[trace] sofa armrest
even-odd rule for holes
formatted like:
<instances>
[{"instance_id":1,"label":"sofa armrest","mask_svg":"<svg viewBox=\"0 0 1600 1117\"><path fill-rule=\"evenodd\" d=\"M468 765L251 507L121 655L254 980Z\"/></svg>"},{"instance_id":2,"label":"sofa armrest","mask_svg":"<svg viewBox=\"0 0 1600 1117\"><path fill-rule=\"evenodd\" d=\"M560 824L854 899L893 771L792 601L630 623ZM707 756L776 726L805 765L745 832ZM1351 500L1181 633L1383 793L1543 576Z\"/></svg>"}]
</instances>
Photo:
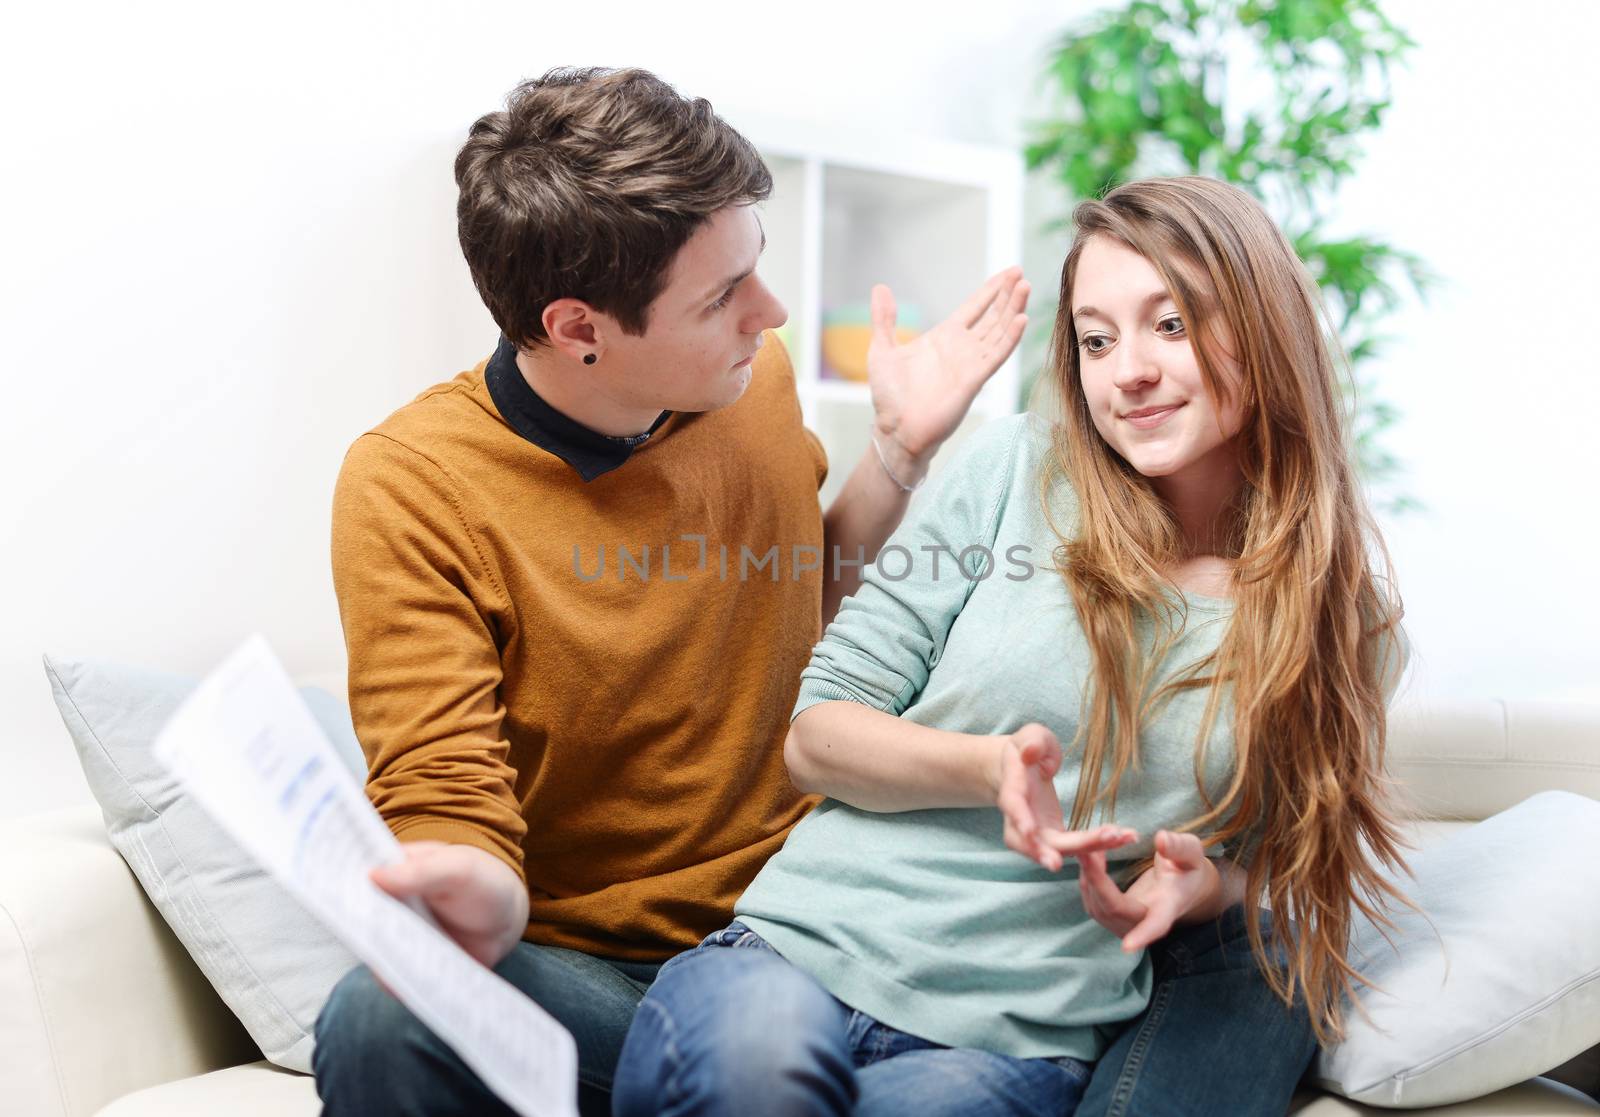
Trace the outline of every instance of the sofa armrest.
<instances>
[{"instance_id":1,"label":"sofa armrest","mask_svg":"<svg viewBox=\"0 0 1600 1117\"><path fill-rule=\"evenodd\" d=\"M133 1090L259 1059L259 1051L183 950L107 838L97 807L89 805L0 822L0 1112L55 1117L87 1117L110 1101Z\"/></svg>"},{"instance_id":2,"label":"sofa armrest","mask_svg":"<svg viewBox=\"0 0 1600 1117\"><path fill-rule=\"evenodd\" d=\"M1389 772L1401 781L1404 809L1418 818L1477 821L1506 809L1539 792L1558 788L1600 800L1600 705L1588 703L1459 698L1429 702L1413 698L1400 701L1391 712L1387 760Z\"/></svg>"}]
</instances>

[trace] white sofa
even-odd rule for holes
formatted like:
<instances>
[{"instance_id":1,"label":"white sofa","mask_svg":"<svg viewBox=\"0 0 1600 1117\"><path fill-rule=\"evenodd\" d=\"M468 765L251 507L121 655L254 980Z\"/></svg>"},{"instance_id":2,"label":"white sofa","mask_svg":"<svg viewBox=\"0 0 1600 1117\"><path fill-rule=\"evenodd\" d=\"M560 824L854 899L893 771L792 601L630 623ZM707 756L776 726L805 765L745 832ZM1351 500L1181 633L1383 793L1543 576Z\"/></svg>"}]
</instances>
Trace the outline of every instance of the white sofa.
<instances>
[{"instance_id":1,"label":"white sofa","mask_svg":"<svg viewBox=\"0 0 1600 1117\"><path fill-rule=\"evenodd\" d=\"M0 1113L9 1117L176 1117L224 1114L231 1117L315 1115L320 1110L311 1079L268 1065L179 945L106 838L97 807L88 805L0 823ZM1401 707L1391 732L1391 767L1413 797L1417 841L1424 844L1504 809L1541 790L1559 788L1600 799L1600 708L1482 701L1430 708ZM1549 1074L1481 1099L1429 1111L1461 1117L1521 1117L1596 1114L1600 1092L1600 1048L1594 1048ZM1307 1088L1290 1111L1304 1117L1382 1112Z\"/></svg>"}]
</instances>

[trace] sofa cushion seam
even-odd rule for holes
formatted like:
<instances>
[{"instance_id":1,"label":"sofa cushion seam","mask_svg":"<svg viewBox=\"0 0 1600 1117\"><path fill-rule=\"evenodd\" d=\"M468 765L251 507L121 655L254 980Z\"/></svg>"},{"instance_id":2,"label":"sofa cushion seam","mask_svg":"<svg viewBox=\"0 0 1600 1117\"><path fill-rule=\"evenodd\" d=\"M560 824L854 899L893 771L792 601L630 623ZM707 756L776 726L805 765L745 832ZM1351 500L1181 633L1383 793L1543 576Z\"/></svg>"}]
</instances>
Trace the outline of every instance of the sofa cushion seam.
<instances>
[{"instance_id":1,"label":"sofa cushion seam","mask_svg":"<svg viewBox=\"0 0 1600 1117\"><path fill-rule=\"evenodd\" d=\"M0 905L0 912L4 912L15 933L28 969L36 1003L45 1027L45 1038L63 1114L73 1113L67 1081L64 1077L55 1041L55 1031L49 1009L43 995L31 947L13 913L5 905Z\"/></svg>"}]
</instances>

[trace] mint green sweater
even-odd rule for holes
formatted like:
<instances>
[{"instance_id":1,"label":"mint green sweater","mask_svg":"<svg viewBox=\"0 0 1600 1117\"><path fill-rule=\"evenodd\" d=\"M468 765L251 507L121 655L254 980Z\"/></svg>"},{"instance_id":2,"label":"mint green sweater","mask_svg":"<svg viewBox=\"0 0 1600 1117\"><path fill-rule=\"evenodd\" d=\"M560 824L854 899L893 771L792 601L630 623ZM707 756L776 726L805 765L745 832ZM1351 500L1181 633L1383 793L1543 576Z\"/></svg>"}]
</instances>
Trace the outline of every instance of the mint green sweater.
<instances>
[{"instance_id":1,"label":"mint green sweater","mask_svg":"<svg viewBox=\"0 0 1600 1117\"><path fill-rule=\"evenodd\" d=\"M1089 917L1080 901L1074 859L1055 875L1004 847L1000 814L993 808L873 813L829 799L802 821L736 904L737 916L847 1004L901 1030L944 1045L981 1048L1019 1057L1099 1057L1119 1025L1144 1009L1153 983L1147 953L1124 954L1116 937ZM1076 731L1091 656L1068 591L1051 563L1057 539L1043 513L1040 480L1050 430L1037 416L1017 416L994 422L975 434L917 501L856 594L846 601L804 670L796 714L821 701L856 701L938 729L977 734L1010 733L1031 720L1044 723L1067 745ZM1114 822L1139 830L1140 841L1109 855L1114 866L1151 854L1154 833L1203 813L1193 762L1206 692L1182 691L1140 732L1141 771L1124 774ZM1172 671L1214 650L1232 611L1228 600L1186 595L1188 624L1162 669ZM1207 788L1220 796L1232 771L1231 709L1225 701L1208 745ZM1055 784L1069 808L1079 780L1078 752L1070 750ZM1057 525L1070 533L1076 504L1064 484L1049 496ZM968 550L965 576L952 559L978 544L989 551Z\"/></svg>"}]
</instances>

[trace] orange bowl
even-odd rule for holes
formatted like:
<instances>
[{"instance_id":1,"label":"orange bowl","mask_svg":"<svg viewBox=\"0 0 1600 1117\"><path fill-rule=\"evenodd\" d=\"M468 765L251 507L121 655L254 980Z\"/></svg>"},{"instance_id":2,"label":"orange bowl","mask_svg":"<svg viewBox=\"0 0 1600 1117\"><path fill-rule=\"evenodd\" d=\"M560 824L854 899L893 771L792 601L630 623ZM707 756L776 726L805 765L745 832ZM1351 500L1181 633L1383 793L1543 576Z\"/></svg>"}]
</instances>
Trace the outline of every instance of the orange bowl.
<instances>
[{"instance_id":1,"label":"orange bowl","mask_svg":"<svg viewBox=\"0 0 1600 1117\"><path fill-rule=\"evenodd\" d=\"M822 331L822 356L828 367L842 379L864 383L868 378L867 357L872 335L872 327L868 324L839 324L825 326ZM921 331L905 326L897 326L896 341L903 343L917 337Z\"/></svg>"}]
</instances>

